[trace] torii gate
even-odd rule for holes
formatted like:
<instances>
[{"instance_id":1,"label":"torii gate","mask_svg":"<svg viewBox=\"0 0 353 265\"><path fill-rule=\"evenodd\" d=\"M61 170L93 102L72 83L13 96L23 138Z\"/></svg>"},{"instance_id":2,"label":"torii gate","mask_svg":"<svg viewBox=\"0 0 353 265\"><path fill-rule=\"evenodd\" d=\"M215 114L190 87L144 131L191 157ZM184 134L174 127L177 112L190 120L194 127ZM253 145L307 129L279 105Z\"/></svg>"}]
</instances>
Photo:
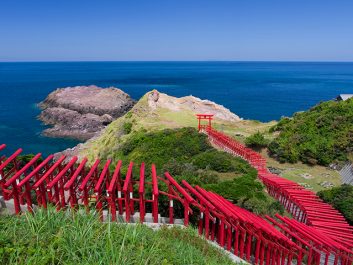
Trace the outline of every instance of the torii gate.
<instances>
[{"instance_id":1,"label":"torii gate","mask_svg":"<svg viewBox=\"0 0 353 265\"><path fill-rule=\"evenodd\" d=\"M213 116L215 115L212 114L196 114L198 121L198 130L200 131L202 129L207 128L211 129L212 127L211 121L213 120ZM201 120L208 120L208 125L205 125L201 124Z\"/></svg>"}]
</instances>

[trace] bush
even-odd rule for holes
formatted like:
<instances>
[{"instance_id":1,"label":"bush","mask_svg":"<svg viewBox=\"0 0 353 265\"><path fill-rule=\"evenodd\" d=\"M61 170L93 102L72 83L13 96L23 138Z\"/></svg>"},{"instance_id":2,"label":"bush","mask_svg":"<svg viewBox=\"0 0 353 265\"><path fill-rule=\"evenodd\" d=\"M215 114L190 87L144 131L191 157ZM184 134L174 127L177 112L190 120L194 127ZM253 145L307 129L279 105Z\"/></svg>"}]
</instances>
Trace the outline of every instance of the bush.
<instances>
[{"instance_id":1,"label":"bush","mask_svg":"<svg viewBox=\"0 0 353 265\"><path fill-rule=\"evenodd\" d=\"M124 134L129 134L131 132L132 128L132 123L130 122L126 122L123 124L123 128Z\"/></svg>"},{"instance_id":2,"label":"bush","mask_svg":"<svg viewBox=\"0 0 353 265\"><path fill-rule=\"evenodd\" d=\"M219 172L230 172L235 170L235 167L233 166L232 161L233 157L227 153L216 150L211 150L204 152L197 155L193 158L192 162L197 168L204 169L208 169L213 170Z\"/></svg>"},{"instance_id":3,"label":"bush","mask_svg":"<svg viewBox=\"0 0 353 265\"><path fill-rule=\"evenodd\" d=\"M132 118L133 113L132 112L131 110L125 114L125 118L129 118L127 119Z\"/></svg>"},{"instance_id":4,"label":"bush","mask_svg":"<svg viewBox=\"0 0 353 265\"><path fill-rule=\"evenodd\" d=\"M198 175L198 176L200 180L203 184L216 184L220 182L220 180L219 176L214 173L207 171L200 171Z\"/></svg>"},{"instance_id":5,"label":"bush","mask_svg":"<svg viewBox=\"0 0 353 265\"><path fill-rule=\"evenodd\" d=\"M245 139L245 145L249 147L262 148L267 146L269 142L264 136L264 134L258 132L252 135L251 135Z\"/></svg>"},{"instance_id":6,"label":"bush","mask_svg":"<svg viewBox=\"0 0 353 265\"><path fill-rule=\"evenodd\" d=\"M202 152L212 149L212 147L207 141L206 136L199 133L193 128L183 128L181 129L168 129L151 133L140 131L133 134L126 142L122 144L121 148L123 156L125 156L127 161L133 161L139 163L144 162L147 164L155 163L159 170L166 164L170 163L170 161L175 160L173 164L180 163L178 164L188 163L196 155Z\"/></svg>"},{"instance_id":7,"label":"bush","mask_svg":"<svg viewBox=\"0 0 353 265\"><path fill-rule=\"evenodd\" d=\"M282 162L296 162L301 161L308 164L318 164L326 166L333 162L340 161L345 161L349 155L353 153L353 100L336 102L336 101L323 102L309 110L304 112L296 113L292 119L286 118L282 118L277 125L270 129L273 131L279 131L280 133L268 146L269 154Z\"/></svg>"},{"instance_id":8,"label":"bush","mask_svg":"<svg viewBox=\"0 0 353 265\"><path fill-rule=\"evenodd\" d=\"M353 186L345 184L344 185L327 190L325 190L318 192L318 196L326 202L332 205L335 209L339 210L350 224L353 225L353 207L352 209L353 201Z\"/></svg>"}]
</instances>

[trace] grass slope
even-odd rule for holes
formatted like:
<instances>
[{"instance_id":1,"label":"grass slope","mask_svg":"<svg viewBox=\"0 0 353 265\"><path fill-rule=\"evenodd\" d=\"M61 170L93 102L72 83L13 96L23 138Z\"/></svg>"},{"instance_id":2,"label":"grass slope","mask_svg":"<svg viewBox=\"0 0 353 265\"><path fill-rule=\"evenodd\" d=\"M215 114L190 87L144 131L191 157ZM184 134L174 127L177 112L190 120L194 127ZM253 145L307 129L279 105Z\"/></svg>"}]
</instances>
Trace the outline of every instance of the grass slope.
<instances>
[{"instance_id":1,"label":"grass slope","mask_svg":"<svg viewBox=\"0 0 353 265\"><path fill-rule=\"evenodd\" d=\"M309 165L301 162L295 163L287 163L280 162L273 158L269 156L267 150L265 149L260 153L266 158L268 167L278 168L281 172L280 175L283 177L296 182L302 185L308 189L310 189L316 192L327 189L320 184L327 182L331 183L335 186L341 185L341 178L338 172L323 166L317 165Z\"/></svg>"},{"instance_id":2,"label":"grass slope","mask_svg":"<svg viewBox=\"0 0 353 265\"><path fill-rule=\"evenodd\" d=\"M159 108L152 110L148 105L148 93L146 93L128 113L109 124L105 130L97 137L85 143L81 148L80 157L87 157L90 162L99 157L104 158L113 156L123 143L127 141L134 133L143 130L149 132L153 132L168 129L173 129L187 127L197 127L197 120L194 113L189 110L175 111L163 108ZM229 134L243 136L245 137L254 133L257 131L267 131L271 126L275 125L275 122L265 123L254 121L245 120L237 122L229 122L222 120L216 119L212 122L215 128ZM128 131L126 131L126 127L130 127Z\"/></svg>"},{"instance_id":3,"label":"grass slope","mask_svg":"<svg viewBox=\"0 0 353 265\"><path fill-rule=\"evenodd\" d=\"M165 228L155 231L143 225L131 225L112 223L101 223L96 216L76 213L73 217L63 212L56 212L53 208L48 211L39 210L35 215L27 214L20 216L1 216L0 221L0 264L118 264L181 264L234 264L222 251L212 246L206 241L198 236L195 230L191 229L171 228Z\"/></svg>"},{"instance_id":4,"label":"grass slope","mask_svg":"<svg viewBox=\"0 0 353 265\"><path fill-rule=\"evenodd\" d=\"M100 136L87 142L81 150L80 157L87 157L91 163L98 157L102 159L111 158L114 164L120 159L124 161L124 171L130 160L137 164L145 162L149 168L151 163L155 163L159 174L168 171L179 180L186 179L191 183L200 185L217 192L236 203L256 213L263 214L273 214L276 210L283 210L273 199L264 192L264 188L256 178L256 172L250 168L248 164L242 160L214 149L208 142L205 136L198 133L196 129L197 121L194 113L188 110L176 111L159 108L153 110L148 106L147 93L138 102L130 112L116 120L107 127ZM242 121L230 123L216 119L213 123L215 127L228 133L247 136L259 130L268 130L273 123L262 123L255 121Z\"/></svg>"}]
</instances>

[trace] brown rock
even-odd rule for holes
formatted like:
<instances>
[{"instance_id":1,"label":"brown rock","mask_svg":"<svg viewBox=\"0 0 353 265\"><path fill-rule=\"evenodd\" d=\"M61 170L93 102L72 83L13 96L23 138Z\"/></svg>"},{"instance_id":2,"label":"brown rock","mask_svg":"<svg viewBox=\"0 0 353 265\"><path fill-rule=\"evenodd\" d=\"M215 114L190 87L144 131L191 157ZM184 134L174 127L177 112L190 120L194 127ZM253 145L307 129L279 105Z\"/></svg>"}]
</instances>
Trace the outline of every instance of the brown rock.
<instances>
[{"instance_id":1,"label":"brown rock","mask_svg":"<svg viewBox=\"0 0 353 265\"><path fill-rule=\"evenodd\" d=\"M39 105L43 110L38 118L48 125L53 125L53 127L45 130L43 134L47 136L56 137L64 137L73 138L81 140L86 140L92 137L115 119L123 115L132 108L135 102L130 96L121 90L116 88L100 88L96 86L78 86L58 89L52 93L42 102Z\"/></svg>"}]
</instances>

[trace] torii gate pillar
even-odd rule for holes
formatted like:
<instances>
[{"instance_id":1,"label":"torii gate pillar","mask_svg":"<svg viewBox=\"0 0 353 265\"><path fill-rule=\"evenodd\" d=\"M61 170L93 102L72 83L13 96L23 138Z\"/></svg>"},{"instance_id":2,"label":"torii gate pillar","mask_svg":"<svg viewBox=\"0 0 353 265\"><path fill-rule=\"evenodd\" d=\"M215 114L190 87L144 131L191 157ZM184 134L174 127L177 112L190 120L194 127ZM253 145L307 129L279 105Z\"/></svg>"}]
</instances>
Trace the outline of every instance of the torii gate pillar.
<instances>
[{"instance_id":1,"label":"torii gate pillar","mask_svg":"<svg viewBox=\"0 0 353 265\"><path fill-rule=\"evenodd\" d=\"M198 123L198 130L200 131L202 129L206 128L210 129L212 128L212 124L211 121L213 120L213 116L215 115L211 114L197 114L196 117L197 115ZM208 124L207 125L203 124L201 124L202 119L203 120L208 120Z\"/></svg>"}]
</instances>

